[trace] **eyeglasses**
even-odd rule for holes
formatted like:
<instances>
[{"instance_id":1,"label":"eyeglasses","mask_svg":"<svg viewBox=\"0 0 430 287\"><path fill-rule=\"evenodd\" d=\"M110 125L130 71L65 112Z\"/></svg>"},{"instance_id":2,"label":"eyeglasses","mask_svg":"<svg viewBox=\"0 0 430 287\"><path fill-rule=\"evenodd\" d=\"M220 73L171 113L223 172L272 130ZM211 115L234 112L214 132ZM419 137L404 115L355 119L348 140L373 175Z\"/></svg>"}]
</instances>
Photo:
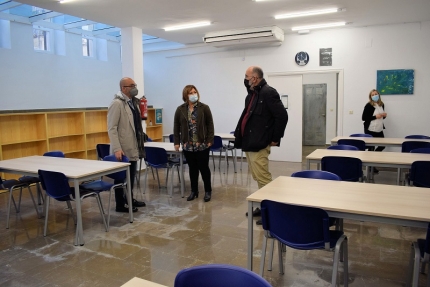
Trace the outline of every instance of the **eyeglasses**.
<instances>
[{"instance_id":1,"label":"eyeglasses","mask_svg":"<svg viewBox=\"0 0 430 287\"><path fill-rule=\"evenodd\" d=\"M128 88L126 87L130 88L133 88L138 86L136 84L132 84L134 85L123 86L123 88Z\"/></svg>"}]
</instances>

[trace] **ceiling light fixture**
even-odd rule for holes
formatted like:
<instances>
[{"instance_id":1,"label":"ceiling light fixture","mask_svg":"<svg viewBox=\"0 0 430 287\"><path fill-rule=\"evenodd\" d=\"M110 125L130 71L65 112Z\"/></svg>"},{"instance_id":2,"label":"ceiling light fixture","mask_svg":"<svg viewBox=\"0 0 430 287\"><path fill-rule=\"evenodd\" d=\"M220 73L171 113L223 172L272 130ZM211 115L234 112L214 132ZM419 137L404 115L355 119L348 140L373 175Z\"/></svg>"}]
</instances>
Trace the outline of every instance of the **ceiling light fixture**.
<instances>
[{"instance_id":1,"label":"ceiling light fixture","mask_svg":"<svg viewBox=\"0 0 430 287\"><path fill-rule=\"evenodd\" d=\"M70 2L72 0L58 0L59 4L60 3Z\"/></svg>"},{"instance_id":2,"label":"ceiling light fixture","mask_svg":"<svg viewBox=\"0 0 430 287\"><path fill-rule=\"evenodd\" d=\"M211 22L207 21L202 21L204 22L199 22L187 24L173 26L162 28L166 31L170 31L182 29L185 29L198 27L207 26L211 24Z\"/></svg>"},{"instance_id":3,"label":"ceiling light fixture","mask_svg":"<svg viewBox=\"0 0 430 287\"><path fill-rule=\"evenodd\" d=\"M326 28L342 26L346 25L346 22L334 22L336 23L331 23L314 25L304 26L294 27L291 29L292 31L307 30L322 28Z\"/></svg>"},{"instance_id":4,"label":"ceiling light fixture","mask_svg":"<svg viewBox=\"0 0 430 287\"><path fill-rule=\"evenodd\" d=\"M332 8L330 9L319 10L300 12L286 14L276 15L273 17L276 19L283 19L292 18L309 16L316 15L332 13L338 12L345 11L345 9Z\"/></svg>"}]
</instances>

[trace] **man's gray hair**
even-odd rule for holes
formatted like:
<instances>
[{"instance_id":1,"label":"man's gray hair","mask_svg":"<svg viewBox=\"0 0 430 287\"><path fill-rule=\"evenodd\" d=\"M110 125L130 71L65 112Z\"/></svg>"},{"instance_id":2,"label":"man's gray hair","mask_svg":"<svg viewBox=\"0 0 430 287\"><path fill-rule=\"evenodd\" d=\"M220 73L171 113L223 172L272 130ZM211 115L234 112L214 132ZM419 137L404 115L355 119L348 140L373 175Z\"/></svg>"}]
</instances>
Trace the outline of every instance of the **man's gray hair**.
<instances>
[{"instance_id":1,"label":"man's gray hair","mask_svg":"<svg viewBox=\"0 0 430 287\"><path fill-rule=\"evenodd\" d=\"M260 67L254 66L252 70L252 72L258 76L258 78L263 78L264 76L263 71Z\"/></svg>"}]
</instances>

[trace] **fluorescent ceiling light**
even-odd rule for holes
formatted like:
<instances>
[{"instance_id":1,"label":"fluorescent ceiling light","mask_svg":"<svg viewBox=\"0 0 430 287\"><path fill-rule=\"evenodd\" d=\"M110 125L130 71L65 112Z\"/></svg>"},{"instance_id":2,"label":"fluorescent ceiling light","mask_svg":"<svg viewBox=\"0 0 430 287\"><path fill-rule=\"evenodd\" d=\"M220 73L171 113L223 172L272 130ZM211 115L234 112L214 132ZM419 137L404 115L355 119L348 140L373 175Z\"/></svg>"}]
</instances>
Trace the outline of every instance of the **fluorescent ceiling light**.
<instances>
[{"instance_id":1,"label":"fluorescent ceiling light","mask_svg":"<svg viewBox=\"0 0 430 287\"><path fill-rule=\"evenodd\" d=\"M294 27L291 29L292 31L305 30L315 29L322 28L326 28L333 27L342 26L346 25L346 22L337 22L333 23L321 24L316 25L302 26L298 27Z\"/></svg>"},{"instance_id":2,"label":"fluorescent ceiling light","mask_svg":"<svg viewBox=\"0 0 430 287\"><path fill-rule=\"evenodd\" d=\"M59 3L63 3L73 1L71 0L58 0Z\"/></svg>"},{"instance_id":3,"label":"fluorescent ceiling light","mask_svg":"<svg viewBox=\"0 0 430 287\"><path fill-rule=\"evenodd\" d=\"M166 31L170 31L182 29L185 29L198 27L207 26L211 24L209 21L204 21L202 22L198 22L187 24L173 26L162 28Z\"/></svg>"},{"instance_id":4,"label":"fluorescent ceiling light","mask_svg":"<svg viewBox=\"0 0 430 287\"><path fill-rule=\"evenodd\" d=\"M282 19L291 18L308 16L324 14L333 13L341 11L344 11L341 9L336 8L332 8L330 9L318 10L301 12L291 13L287 14L275 15L275 19Z\"/></svg>"}]
</instances>

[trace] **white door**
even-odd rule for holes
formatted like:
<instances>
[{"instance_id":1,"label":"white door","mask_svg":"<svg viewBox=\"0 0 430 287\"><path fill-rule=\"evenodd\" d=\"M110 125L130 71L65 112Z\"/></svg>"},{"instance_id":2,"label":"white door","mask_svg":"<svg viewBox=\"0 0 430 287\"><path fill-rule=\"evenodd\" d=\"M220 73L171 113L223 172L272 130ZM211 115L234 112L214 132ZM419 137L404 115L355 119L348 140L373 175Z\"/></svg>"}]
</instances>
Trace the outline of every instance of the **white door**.
<instances>
[{"instance_id":1,"label":"white door","mask_svg":"<svg viewBox=\"0 0 430 287\"><path fill-rule=\"evenodd\" d=\"M268 84L277 90L280 95L288 95L288 108L287 110L289 118L284 136L281 140L281 147L272 147L271 150L270 160L279 161L298 162L302 162L302 107L303 103L302 98L302 91L303 79L302 75L294 75L282 76L270 75L267 79Z\"/></svg>"}]
</instances>

